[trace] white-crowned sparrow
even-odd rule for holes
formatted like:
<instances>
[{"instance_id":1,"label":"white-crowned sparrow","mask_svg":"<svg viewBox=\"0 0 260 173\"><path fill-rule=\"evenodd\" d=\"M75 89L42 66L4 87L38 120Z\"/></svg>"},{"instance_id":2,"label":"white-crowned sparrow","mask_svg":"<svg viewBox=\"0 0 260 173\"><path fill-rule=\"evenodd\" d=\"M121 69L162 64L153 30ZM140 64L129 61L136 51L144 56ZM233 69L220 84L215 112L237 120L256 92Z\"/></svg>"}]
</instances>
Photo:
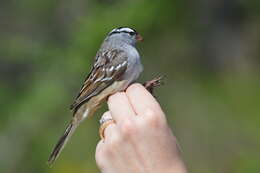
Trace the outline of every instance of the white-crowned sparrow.
<instances>
[{"instance_id":1,"label":"white-crowned sparrow","mask_svg":"<svg viewBox=\"0 0 260 173\"><path fill-rule=\"evenodd\" d=\"M67 142L80 123L86 118L91 116L103 101L105 101L108 96L117 92L124 90L132 83L138 78L143 69L140 59L140 55L135 47L137 41L141 41L142 39L141 35L133 29L126 27L120 27L112 30L106 37L102 44L100 49L97 53L95 58L95 62L91 71L87 77L80 91L75 100L71 106L71 110L73 110L73 117L71 121L67 127L65 131L54 148L48 160L48 164L52 164L57 158Z\"/></svg>"}]
</instances>

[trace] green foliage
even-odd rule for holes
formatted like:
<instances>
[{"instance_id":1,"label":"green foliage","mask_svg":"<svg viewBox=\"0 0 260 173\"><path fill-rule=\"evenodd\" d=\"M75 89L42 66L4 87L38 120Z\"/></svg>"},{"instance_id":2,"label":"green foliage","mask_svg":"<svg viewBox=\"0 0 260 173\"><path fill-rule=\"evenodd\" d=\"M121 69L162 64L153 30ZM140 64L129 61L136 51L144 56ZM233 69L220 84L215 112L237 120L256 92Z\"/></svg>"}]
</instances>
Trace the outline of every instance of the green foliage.
<instances>
[{"instance_id":1,"label":"green foliage","mask_svg":"<svg viewBox=\"0 0 260 173\"><path fill-rule=\"evenodd\" d=\"M105 108L98 112L96 116L83 123L64 151L59 159L51 169L45 163L53 146L64 129L71 117L71 113L68 108L89 70L96 52L105 36L112 28L120 26L129 26L137 29L145 38L144 43L138 45L145 69L140 82L150 79L161 74L166 75L164 86L157 90L156 95L167 115L170 124L182 147L184 158L191 172L221 172L226 173L239 172L256 172L260 170L258 153L260 142L260 113L259 48L259 11L257 7L258 2L250 1L242 2L238 1L208 2L197 1L191 2L164 0L160 1L142 0L129 0L119 1L115 0L39 1L30 0L24 1L5 1L0 5L0 19L1 23L0 34L0 106L0 172L57 172L63 173L72 172L99 172L95 164L94 154L96 145L98 141L98 120Z\"/></svg>"}]
</instances>

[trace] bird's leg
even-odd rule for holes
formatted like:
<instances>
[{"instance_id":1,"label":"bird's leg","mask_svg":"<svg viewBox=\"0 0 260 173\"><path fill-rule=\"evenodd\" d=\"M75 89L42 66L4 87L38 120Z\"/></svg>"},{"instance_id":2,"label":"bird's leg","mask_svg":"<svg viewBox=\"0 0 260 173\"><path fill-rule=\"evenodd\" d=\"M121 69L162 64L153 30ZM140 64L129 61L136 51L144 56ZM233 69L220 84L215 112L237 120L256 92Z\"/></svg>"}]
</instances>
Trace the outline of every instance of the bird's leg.
<instances>
[{"instance_id":1,"label":"bird's leg","mask_svg":"<svg viewBox=\"0 0 260 173\"><path fill-rule=\"evenodd\" d=\"M159 77L153 79L145 82L144 84L143 82L143 86L153 95L153 92L154 88L159 86L163 84L162 80L163 78L163 76L159 76Z\"/></svg>"}]
</instances>

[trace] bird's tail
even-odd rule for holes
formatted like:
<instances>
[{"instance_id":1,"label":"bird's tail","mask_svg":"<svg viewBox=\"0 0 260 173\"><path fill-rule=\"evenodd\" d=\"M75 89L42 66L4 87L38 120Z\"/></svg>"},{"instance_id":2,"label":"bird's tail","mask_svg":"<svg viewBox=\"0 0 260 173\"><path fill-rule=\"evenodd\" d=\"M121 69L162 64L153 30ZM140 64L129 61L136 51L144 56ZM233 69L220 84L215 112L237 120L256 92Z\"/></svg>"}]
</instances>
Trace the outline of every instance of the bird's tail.
<instances>
[{"instance_id":1,"label":"bird's tail","mask_svg":"<svg viewBox=\"0 0 260 173\"><path fill-rule=\"evenodd\" d=\"M62 150L65 146L69 139L72 135L78 126L79 124L77 121L76 123L72 120L66 128L65 132L64 133L59 140L58 143L57 143L52 151L51 156L50 154L48 161L46 162L50 165L52 165L54 162L58 157Z\"/></svg>"}]
</instances>

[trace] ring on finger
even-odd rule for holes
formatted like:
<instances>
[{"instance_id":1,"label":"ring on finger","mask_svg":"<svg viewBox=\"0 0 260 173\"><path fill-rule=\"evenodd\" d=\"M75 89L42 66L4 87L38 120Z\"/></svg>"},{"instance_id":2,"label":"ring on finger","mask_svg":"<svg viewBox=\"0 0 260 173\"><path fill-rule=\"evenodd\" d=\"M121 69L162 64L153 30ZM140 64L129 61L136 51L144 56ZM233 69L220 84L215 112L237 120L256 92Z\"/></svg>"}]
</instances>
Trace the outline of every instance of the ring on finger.
<instances>
[{"instance_id":1,"label":"ring on finger","mask_svg":"<svg viewBox=\"0 0 260 173\"><path fill-rule=\"evenodd\" d=\"M111 118L106 118L102 117L100 120L100 124L99 133L101 139L104 140L105 138L105 133L104 133L106 128L110 125L113 124L115 124L115 120L114 120Z\"/></svg>"}]
</instances>

